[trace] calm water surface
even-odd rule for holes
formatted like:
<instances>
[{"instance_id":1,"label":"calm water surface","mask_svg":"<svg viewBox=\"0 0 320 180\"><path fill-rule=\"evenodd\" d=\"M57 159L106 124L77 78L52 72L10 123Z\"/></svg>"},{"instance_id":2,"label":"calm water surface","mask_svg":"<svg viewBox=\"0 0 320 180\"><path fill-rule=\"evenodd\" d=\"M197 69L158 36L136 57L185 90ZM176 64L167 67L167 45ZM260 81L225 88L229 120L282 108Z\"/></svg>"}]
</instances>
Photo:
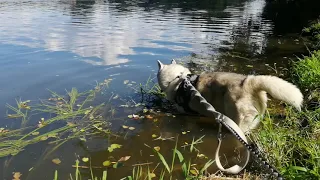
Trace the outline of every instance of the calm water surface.
<instances>
[{"instance_id":1,"label":"calm water surface","mask_svg":"<svg viewBox=\"0 0 320 180\"><path fill-rule=\"evenodd\" d=\"M152 0L122 1L114 0L110 1L62 0L43 1L39 0L22 1L14 0L0 0L0 127L13 128L20 128L20 122L5 118L6 110L5 103L14 104L16 99L35 100L49 97L50 93L47 88L61 94L75 86L79 91L91 89L95 84L109 78L113 79L112 84L108 91L115 93L124 98L134 96L134 92L124 85L124 79L143 84L151 76L155 75L157 68L156 59L168 63L173 58L186 61L192 58L194 62L208 64L215 70L272 74L273 70L265 66L266 62L271 65L275 62L283 67L294 52L303 52L302 42L294 35L286 33L291 30L277 29L274 21L272 7L263 0L174 1L156 1ZM172 136L188 130L192 131L178 139L188 142L205 134L205 145L200 146L201 152L212 158L216 142L216 134L214 128L209 128L193 123L193 119L185 116L173 118L164 116L156 125L149 122L138 123L130 122L139 129L134 135L118 139L117 143L123 144L123 148L112 154L107 153L108 140L101 138L93 139L84 144L77 141L63 145L58 151L45 159L41 156L46 147L45 143L30 146L13 158L4 158L0 159L3 168L0 168L0 174L3 179L12 179L12 172L18 171L23 174L22 179L52 179L54 170L59 170L60 179L67 179L69 173L73 171L72 165L77 157L91 157L93 165L99 166L110 156L118 157L132 155L127 166L117 170L110 170L107 175L112 179L118 179L131 173L132 164L150 161L158 162L157 158L150 156L151 151L143 143L160 146L165 154L173 147L174 142L152 142L151 134L167 133ZM129 112L117 108L117 116L125 120ZM227 137L223 148L227 150L234 139ZM59 166L52 163L52 159L59 157L62 162ZM115 123L114 130L119 132L121 123ZM31 119L30 123L36 124L39 119ZM101 102L109 100L101 98ZM117 107L119 103L112 104ZM301 26L300 21L297 26ZM100 173L101 169L96 170Z\"/></svg>"}]
</instances>

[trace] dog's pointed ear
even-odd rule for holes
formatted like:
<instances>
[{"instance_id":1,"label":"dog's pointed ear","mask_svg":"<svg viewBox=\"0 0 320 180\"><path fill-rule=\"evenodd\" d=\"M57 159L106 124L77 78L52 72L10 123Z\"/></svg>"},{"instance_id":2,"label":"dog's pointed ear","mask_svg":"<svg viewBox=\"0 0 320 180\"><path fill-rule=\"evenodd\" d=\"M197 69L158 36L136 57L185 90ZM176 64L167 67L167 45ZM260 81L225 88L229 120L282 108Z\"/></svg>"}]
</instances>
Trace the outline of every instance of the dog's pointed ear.
<instances>
[{"instance_id":1,"label":"dog's pointed ear","mask_svg":"<svg viewBox=\"0 0 320 180\"><path fill-rule=\"evenodd\" d=\"M171 64L176 64L176 61L173 59L172 58Z\"/></svg>"},{"instance_id":2,"label":"dog's pointed ear","mask_svg":"<svg viewBox=\"0 0 320 180\"><path fill-rule=\"evenodd\" d=\"M164 64L162 64L160 60L157 60L158 64L159 72L162 68L163 70Z\"/></svg>"}]
</instances>

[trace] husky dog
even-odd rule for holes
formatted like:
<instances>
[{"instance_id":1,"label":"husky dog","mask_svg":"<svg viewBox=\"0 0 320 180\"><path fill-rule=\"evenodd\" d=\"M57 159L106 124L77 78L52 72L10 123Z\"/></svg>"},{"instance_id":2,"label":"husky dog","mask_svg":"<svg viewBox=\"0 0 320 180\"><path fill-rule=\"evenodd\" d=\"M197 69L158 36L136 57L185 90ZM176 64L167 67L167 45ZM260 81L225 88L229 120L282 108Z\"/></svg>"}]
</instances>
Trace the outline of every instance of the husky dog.
<instances>
[{"instance_id":1,"label":"husky dog","mask_svg":"<svg viewBox=\"0 0 320 180\"><path fill-rule=\"evenodd\" d=\"M232 119L242 130L243 132L248 133L259 125L259 115L263 115L267 107L267 93L274 98L285 102L293 106L300 112L303 100L303 96L299 89L294 85L278 77L265 75L244 75L226 72L204 72L198 76L196 81L192 84L200 93L216 110ZM166 95L168 100L174 102L177 95L177 91L182 79L191 74L192 73L188 69L181 65L177 64L175 60L172 60L171 64L163 64L158 59L158 66L159 68L157 76L159 85L161 89ZM187 107L188 105L192 111L201 112L205 111L195 102L188 102Z\"/></svg>"}]
</instances>

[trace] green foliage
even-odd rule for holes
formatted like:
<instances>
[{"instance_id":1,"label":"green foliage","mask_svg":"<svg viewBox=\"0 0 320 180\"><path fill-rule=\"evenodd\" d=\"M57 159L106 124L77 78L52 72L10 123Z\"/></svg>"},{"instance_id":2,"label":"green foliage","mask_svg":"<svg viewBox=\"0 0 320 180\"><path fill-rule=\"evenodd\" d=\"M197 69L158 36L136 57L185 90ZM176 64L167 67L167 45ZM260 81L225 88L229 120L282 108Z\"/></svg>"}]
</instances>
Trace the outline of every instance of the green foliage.
<instances>
[{"instance_id":1,"label":"green foliage","mask_svg":"<svg viewBox=\"0 0 320 180\"><path fill-rule=\"evenodd\" d=\"M299 113L295 112L291 109L287 109L286 119L279 122L280 123L273 124L270 116L265 118L262 122L261 128L253 134L253 138L258 145L263 151L267 155L267 159L279 169L286 179L320 179L320 161L319 157L320 153L320 134L319 132L320 122L313 118L314 111L306 111ZM305 119L309 123L309 127L302 127L301 123L301 119Z\"/></svg>"},{"instance_id":2,"label":"green foliage","mask_svg":"<svg viewBox=\"0 0 320 180\"><path fill-rule=\"evenodd\" d=\"M305 57L302 59L299 58L299 61L293 63L291 75L292 76L294 81L300 86L300 88L308 90L320 88L320 49L319 51L315 51L309 56Z\"/></svg>"},{"instance_id":3,"label":"green foliage","mask_svg":"<svg viewBox=\"0 0 320 180\"><path fill-rule=\"evenodd\" d=\"M319 20L315 22L308 27L304 28L302 31L302 35L306 37L307 37L307 42L311 43L311 47L315 49L319 49L320 47L320 22Z\"/></svg>"}]
</instances>

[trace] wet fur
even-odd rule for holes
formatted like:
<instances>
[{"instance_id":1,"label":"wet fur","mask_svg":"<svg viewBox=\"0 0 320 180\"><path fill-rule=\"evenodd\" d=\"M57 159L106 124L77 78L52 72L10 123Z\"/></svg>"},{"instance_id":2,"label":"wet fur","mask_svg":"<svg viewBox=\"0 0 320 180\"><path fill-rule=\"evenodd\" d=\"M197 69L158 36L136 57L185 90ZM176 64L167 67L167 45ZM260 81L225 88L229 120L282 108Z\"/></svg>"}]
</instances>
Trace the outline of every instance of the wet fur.
<instances>
[{"instance_id":1,"label":"wet fur","mask_svg":"<svg viewBox=\"0 0 320 180\"><path fill-rule=\"evenodd\" d=\"M218 111L226 115L235 121L243 131L247 133L258 126L260 119L256 117L264 114L267 107L267 93L271 95L271 97L284 101L293 106L300 111L303 99L303 96L298 88L294 85L280 78L273 76L260 75L256 76L239 74L226 72L205 72L200 75L196 88L207 101ZM173 101L175 96L176 91L181 81L177 76L184 77L191 72L188 69L178 64L173 60L171 64L166 65L158 61L159 70L158 73L158 80L160 87L166 94L169 100ZM199 112L204 111L199 109L196 103L189 103L190 108Z\"/></svg>"}]
</instances>

